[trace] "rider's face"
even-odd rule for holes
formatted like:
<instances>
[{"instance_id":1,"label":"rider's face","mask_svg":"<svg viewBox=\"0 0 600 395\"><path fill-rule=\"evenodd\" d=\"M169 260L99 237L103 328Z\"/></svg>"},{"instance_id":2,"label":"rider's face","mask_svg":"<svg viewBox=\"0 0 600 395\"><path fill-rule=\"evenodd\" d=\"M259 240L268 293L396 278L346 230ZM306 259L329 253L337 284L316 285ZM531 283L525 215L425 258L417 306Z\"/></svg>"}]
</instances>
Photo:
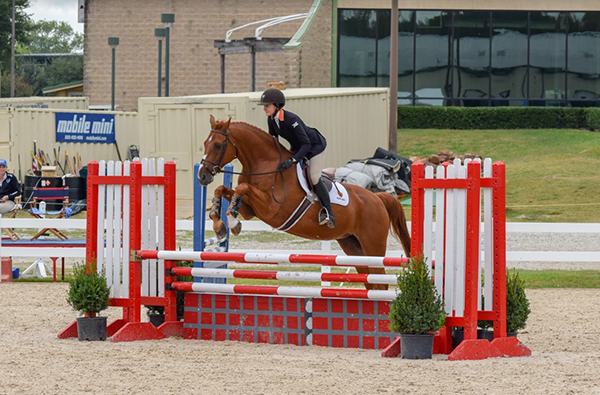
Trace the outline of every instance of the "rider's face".
<instances>
[{"instance_id":1,"label":"rider's face","mask_svg":"<svg viewBox=\"0 0 600 395\"><path fill-rule=\"evenodd\" d=\"M275 113L277 109L275 105L273 104L266 104L268 105L264 105L264 111L267 116L273 116Z\"/></svg>"}]
</instances>

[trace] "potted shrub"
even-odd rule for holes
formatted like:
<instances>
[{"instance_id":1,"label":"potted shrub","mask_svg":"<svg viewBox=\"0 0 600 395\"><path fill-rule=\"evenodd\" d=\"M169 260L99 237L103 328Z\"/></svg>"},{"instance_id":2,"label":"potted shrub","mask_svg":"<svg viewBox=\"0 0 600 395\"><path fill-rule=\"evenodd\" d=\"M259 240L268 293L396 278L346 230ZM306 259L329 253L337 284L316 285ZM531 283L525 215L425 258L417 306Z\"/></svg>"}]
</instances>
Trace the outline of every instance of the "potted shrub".
<instances>
[{"instance_id":1,"label":"potted shrub","mask_svg":"<svg viewBox=\"0 0 600 395\"><path fill-rule=\"evenodd\" d=\"M150 323L151 323L156 327L158 327L164 323L165 319L165 315L164 306L163 306L146 305L147 311L147 315Z\"/></svg>"},{"instance_id":2,"label":"potted shrub","mask_svg":"<svg viewBox=\"0 0 600 395\"><path fill-rule=\"evenodd\" d=\"M516 337L517 331L525 328L527 319L531 311L529 303L525 293L523 280L520 278L517 271L513 269L507 273L506 286L507 299L506 303L507 315L507 335L510 336Z\"/></svg>"},{"instance_id":3,"label":"potted shrub","mask_svg":"<svg viewBox=\"0 0 600 395\"><path fill-rule=\"evenodd\" d=\"M86 340L105 340L107 333L107 317L98 317L97 314L106 309L109 305L109 293L110 291L103 273L98 273L93 263L89 268L85 265L76 265L74 269L74 275L69 281L69 287L67 301L75 311L79 311L83 317L77 318L78 339L81 341Z\"/></svg>"},{"instance_id":4,"label":"potted shrub","mask_svg":"<svg viewBox=\"0 0 600 395\"><path fill-rule=\"evenodd\" d=\"M445 314L442 301L429 274L429 272L422 255L411 259L398 278L399 293L390 306L390 329L400 333L401 341L401 357L409 359L426 359L432 357L434 333L445 325Z\"/></svg>"}]
</instances>

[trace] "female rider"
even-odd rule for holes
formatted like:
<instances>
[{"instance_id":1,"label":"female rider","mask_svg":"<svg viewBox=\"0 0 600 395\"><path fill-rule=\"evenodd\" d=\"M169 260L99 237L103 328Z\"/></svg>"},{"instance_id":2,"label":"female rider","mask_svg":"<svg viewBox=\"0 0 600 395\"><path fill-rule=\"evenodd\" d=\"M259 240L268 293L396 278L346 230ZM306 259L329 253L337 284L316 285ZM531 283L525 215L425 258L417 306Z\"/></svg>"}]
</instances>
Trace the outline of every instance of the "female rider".
<instances>
[{"instance_id":1,"label":"female rider","mask_svg":"<svg viewBox=\"0 0 600 395\"><path fill-rule=\"evenodd\" d=\"M287 169L304 158L310 161L310 177L321 206L319 214L319 225L327 224L329 228L335 228L335 220L332 210L328 191L324 183L321 179L321 172L325 165L326 153L326 140L317 129L306 126L300 117L293 113L283 109L285 102L285 96L279 89L271 88L263 92L259 105L264 105L264 111L268 118L268 125L269 133L276 137L280 136L289 142L291 151L295 154L292 158L281 163L278 167L280 171Z\"/></svg>"}]
</instances>

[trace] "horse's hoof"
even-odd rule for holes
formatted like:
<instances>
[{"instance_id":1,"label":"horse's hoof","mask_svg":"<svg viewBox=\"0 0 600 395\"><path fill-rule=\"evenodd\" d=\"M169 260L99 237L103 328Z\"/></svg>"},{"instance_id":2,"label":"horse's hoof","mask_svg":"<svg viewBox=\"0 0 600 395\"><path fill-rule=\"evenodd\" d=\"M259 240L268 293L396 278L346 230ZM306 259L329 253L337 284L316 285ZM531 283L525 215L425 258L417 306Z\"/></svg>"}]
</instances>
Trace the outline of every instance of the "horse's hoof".
<instances>
[{"instance_id":1,"label":"horse's hoof","mask_svg":"<svg viewBox=\"0 0 600 395\"><path fill-rule=\"evenodd\" d=\"M242 223L236 219L234 221L230 221L231 226L229 229L234 236L235 236L239 235L242 230Z\"/></svg>"},{"instance_id":2,"label":"horse's hoof","mask_svg":"<svg viewBox=\"0 0 600 395\"><path fill-rule=\"evenodd\" d=\"M226 237L227 233L227 229L223 222L221 225L218 229L214 229L217 237L220 239Z\"/></svg>"}]
</instances>

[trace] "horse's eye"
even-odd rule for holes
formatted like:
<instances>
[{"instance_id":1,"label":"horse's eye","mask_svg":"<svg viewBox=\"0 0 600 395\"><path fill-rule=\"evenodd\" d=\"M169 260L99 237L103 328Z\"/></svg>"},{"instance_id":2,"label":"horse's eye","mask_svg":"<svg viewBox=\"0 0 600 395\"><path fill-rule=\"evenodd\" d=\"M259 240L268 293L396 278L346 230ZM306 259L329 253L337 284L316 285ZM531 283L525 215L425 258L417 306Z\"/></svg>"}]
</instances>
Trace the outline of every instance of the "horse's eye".
<instances>
[{"instance_id":1,"label":"horse's eye","mask_svg":"<svg viewBox=\"0 0 600 395\"><path fill-rule=\"evenodd\" d=\"M215 150L220 151L223 149L223 144L219 143L216 143L214 146Z\"/></svg>"}]
</instances>

